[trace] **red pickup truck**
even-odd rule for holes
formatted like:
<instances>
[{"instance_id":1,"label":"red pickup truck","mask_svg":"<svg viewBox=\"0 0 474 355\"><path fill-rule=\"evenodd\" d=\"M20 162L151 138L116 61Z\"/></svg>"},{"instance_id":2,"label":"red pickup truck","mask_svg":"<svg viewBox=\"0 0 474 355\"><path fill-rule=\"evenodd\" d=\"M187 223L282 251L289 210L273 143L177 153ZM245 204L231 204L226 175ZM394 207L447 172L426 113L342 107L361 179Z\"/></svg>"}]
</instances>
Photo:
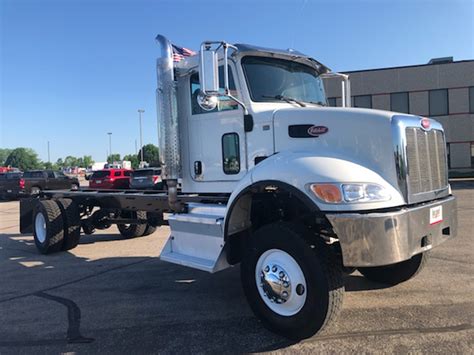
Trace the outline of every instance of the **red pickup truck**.
<instances>
[{"instance_id":1,"label":"red pickup truck","mask_svg":"<svg viewBox=\"0 0 474 355\"><path fill-rule=\"evenodd\" d=\"M97 189L128 189L130 186L130 179L132 171L127 169L103 169L105 170L95 171L89 179L89 187Z\"/></svg>"}]
</instances>

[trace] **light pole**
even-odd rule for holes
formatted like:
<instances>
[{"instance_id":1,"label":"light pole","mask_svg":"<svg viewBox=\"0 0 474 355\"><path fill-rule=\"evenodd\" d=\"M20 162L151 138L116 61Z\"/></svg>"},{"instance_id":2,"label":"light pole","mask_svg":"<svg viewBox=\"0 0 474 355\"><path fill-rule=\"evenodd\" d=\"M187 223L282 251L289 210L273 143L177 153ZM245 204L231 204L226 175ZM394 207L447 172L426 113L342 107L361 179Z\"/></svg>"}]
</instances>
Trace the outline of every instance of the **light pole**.
<instances>
[{"instance_id":1,"label":"light pole","mask_svg":"<svg viewBox=\"0 0 474 355\"><path fill-rule=\"evenodd\" d=\"M144 161L143 156L143 148L142 131L142 113L146 112L142 109L138 109L139 117L140 136L140 144L141 150L140 148L141 155L140 162L142 162Z\"/></svg>"},{"instance_id":2,"label":"light pole","mask_svg":"<svg viewBox=\"0 0 474 355\"><path fill-rule=\"evenodd\" d=\"M50 143L51 142L47 141L47 147L48 159L48 163L50 163Z\"/></svg>"},{"instance_id":3,"label":"light pole","mask_svg":"<svg viewBox=\"0 0 474 355\"><path fill-rule=\"evenodd\" d=\"M111 140L112 132L108 132L107 134L109 135L109 155L112 155L111 142Z\"/></svg>"}]
</instances>

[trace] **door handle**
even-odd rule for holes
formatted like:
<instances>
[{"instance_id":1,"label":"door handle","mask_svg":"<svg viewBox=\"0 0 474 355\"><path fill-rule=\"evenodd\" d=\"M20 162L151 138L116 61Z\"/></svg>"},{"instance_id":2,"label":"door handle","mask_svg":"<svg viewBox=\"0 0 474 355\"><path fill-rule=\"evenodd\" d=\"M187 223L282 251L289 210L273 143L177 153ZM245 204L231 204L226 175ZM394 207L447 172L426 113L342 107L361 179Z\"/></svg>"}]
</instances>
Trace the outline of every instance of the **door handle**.
<instances>
[{"instance_id":1,"label":"door handle","mask_svg":"<svg viewBox=\"0 0 474 355\"><path fill-rule=\"evenodd\" d=\"M195 175L201 175L202 173L202 162L200 161L195 161L194 164L194 171Z\"/></svg>"}]
</instances>

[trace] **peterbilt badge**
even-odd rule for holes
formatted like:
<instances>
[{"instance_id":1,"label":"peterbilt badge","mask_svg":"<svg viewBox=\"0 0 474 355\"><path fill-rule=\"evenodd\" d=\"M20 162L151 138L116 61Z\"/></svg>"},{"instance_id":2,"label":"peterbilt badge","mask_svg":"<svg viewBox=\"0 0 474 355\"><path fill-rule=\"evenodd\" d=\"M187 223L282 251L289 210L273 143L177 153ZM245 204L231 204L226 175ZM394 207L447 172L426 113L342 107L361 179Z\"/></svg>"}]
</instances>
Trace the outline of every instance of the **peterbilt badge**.
<instances>
[{"instance_id":1,"label":"peterbilt badge","mask_svg":"<svg viewBox=\"0 0 474 355\"><path fill-rule=\"evenodd\" d=\"M327 133L329 129L325 126L312 126L308 128L307 132L309 135L317 137L318 136Z\"/></svg>"}]
</instances>

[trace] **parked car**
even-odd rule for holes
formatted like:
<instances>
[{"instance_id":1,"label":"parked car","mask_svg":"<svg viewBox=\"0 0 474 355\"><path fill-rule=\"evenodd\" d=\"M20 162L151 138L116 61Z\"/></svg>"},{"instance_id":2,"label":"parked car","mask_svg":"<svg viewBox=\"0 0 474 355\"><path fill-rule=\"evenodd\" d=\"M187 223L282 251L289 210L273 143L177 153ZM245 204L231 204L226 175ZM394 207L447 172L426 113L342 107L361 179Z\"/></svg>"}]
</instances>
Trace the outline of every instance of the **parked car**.
<instances>
[{"instance_id":1,"label":"parked car","mask_svg":"<svg viewBox=\"0 0 474 355\"><path fill-rule=\"evenodd\" d=\"M105 170L95 171L89 179L89 187L97 189L128 189L130 185L130 179L132 171L127 169L103 169Z\"/></svg>"},{"instance_id":2,"label":"parked car","mask_svg":"<svg viewBox=\"0 0 474 355\"><path fill-rule=\"evenodd\" d=\"M143 169L138 169L133 171L131 176L130 189L152 189L161 190L164 188L164 184L161 178L161 169L157 168L147 168Z\"/></svg>"},{"instance_id":3,"label":"parked car","mask_svg":"<svg viewBox=\"0 0 474 355\"><path fill-rule=\"evenodd\" d=\"M2 199L15 198L25 194L24 190L25 182L22 178L22 172L5 172L0 174L0 198Z\"/></svg>"},{"instance_id":4,"label":"parked car","mask_svg":"<svg viewBox=\"0 0 474 355\"><path fill-rule=\"evenodd\" d=\"M50 190L73 189L78 189L80 185L78 179L74 177L66 176L63 172L59 171L49 170L33 170L29 171L25 171L22 177L24 180L24 194L36 195L43 190Z\"/></svg>"}]
</instances>

